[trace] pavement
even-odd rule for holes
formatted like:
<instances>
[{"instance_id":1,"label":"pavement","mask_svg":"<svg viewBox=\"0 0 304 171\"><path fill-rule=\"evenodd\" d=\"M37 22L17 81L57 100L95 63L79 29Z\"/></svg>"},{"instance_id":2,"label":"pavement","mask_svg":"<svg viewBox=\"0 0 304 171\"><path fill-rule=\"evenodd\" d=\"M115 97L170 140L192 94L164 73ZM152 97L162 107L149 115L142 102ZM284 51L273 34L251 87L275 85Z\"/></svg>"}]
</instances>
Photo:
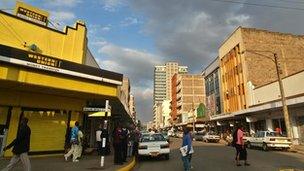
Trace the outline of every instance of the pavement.
<instances>
[{"instance_id":1,"label":"pavement","mask_svg":"<svg viewBox=\"0 0 304 171\"><path fill-rule=\"evenodd\" d=\"M104 168L100 168L100 158L101 157L96 154L88 155L84 155L79 161L74 163L70 160L66 162L64 159L63 154L59 156L47 157L31 157L30 159L32 167L32 171L76 171L93 170L97 170L112 171L120 169L126 166L130 163L133 158L129 157L128 156L127 162L124 163L124 165L114 165L114 157L113 155L109 155L105 157L105 164ZM6 166L9 162L9 159L2 159L4 158L0 159L0 170ZM13 171L23 171L22 165L20 164L15 168L14 167Z\"/></svg>"},{"instance_id":2,"label":"pavement","mask_svg":"<svg viewBox=\"0 0 304 171\"><path fill-rule=\"evenodd\" d=\"M291 152L295 152L301 154L303 154L304 156L304 145L294 145L291 150Z\"/></svg>"},{"instance_id":3,"label":"pavement","mask_svg":"<svg viewBox=\"0 0 304 171\"><path fill-rule=\"evenodd\" d=\"M194 147L194 152L191 163L193 167L192 171L288 171L304 171L304 157L302 154L286 152L278 151L264 151L256 149L248 149L248 160L251 165L249 166L241 166L239 167L235 166L234 156L235 154L235 149L220 143L206 143L194 141L193 143ZM168 161L161 158L146 158L139 162L133 171L157 171L161 170L170 171L182 171L183 169L180 153L178 149L181 144L181 139L177 139L173 138L170 145L171 151L170 158Z\"/></svg>"}]
</instances>

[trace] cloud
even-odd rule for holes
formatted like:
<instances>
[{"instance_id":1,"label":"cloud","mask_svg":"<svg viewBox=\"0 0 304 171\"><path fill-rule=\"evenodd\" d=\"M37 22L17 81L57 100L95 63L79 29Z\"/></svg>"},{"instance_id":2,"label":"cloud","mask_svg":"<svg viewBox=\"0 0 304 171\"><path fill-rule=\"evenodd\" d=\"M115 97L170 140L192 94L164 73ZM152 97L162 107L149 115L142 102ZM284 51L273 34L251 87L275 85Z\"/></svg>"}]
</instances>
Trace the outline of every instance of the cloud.
<instances>
[{"instance_id":1,"label":"cloud","mask_svg":"<svg viewBox=\"0 0 304 171\"><path fill-rule=\"evenodd\" d=\"M120 24L121 26L126 27L131 25L135 25L139 23L139 20L136 18L132 17L128 17L124 19Z\"/></svg>"},{"instance_id":2,"label":"cloud","mask_svg":"<svg viewBox=\"0 0 304 171\"><path fill-rule=\"evenodd\" d=\"M60 23L61 26L65 26L67 22L68 23L72 23L70 22L76 18L74 17L76 17L74 13L69 11L51 11L51 21L53 21L57 23Z\"/></svg>"},{"instance_id":3,"label":"cloud","mask_svg":"<svg viewBox=\"0 0 304 171\"><path fill-rule=\"evenodd\" d=\"M46 1L48 5L58 7L73 7L84 1L81 0L48 0Z\"/></svg>"},{"instance_id":4,"label":"cloud","mask_svg":"<svg viewBox=\"0 0 304 171\"><path fill-rule=\"evenodd\" d=\"M122 73L129 77L132 83L132 86L149 86L153 78L153 74L154 66L155 65L162 63L162 58L156 55L139 50L122 47L103 41L99 42L100 46L98 52L107 58L99 63L101 67L110 70Z\"/></svg>"},{"instance_id":5,"label":"cloud","mask_svg":"<svg viewBox=\"0 0 304 171\"><path fill-rule=\"evenodd\" d=\"M101 0L101 4L102 4L104 10L111 12L113 12L117 10L117 8L118 8L124 5L125 3L125 1L123 0Z\"/></svg>"},{"instance_id":6,"label":"cloud","mask_svg":"<svg viewBox=\"0 0 304 171\"><path fill-rule=\"evenodd\" d=\"M135 96L136 104L136 108L139 118L143 121L148 121L150 117L152 111L153 97L153 76L154 66L158 65L163 63L163 58L157 55L153 54L143 51L118 46L110 43L104 40L94 43L94 45L99 47L98 53L103 57L103 59L97 58L97 60L101 68L117 72L122 73L130 79L131 85L131 90Z\"/></svg>"}]
</instances>

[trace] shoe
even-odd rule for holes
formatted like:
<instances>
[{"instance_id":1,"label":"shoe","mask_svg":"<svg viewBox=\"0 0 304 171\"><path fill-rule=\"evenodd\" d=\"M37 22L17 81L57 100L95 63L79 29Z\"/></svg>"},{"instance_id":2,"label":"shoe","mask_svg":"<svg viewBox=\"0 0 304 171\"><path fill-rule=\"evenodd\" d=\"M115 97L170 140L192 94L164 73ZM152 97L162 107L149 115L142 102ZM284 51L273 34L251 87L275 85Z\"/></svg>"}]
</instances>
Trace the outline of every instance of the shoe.
<instances>
[{"instance_id":1,"label":"shoe","mask_svg":"<svg viewBox=\"0 0 304 171\"><path fill-rule=\"evenodd\" d=\"M241 166L241 164L237 164L236 166Z\"/></svg>"},{"instance_id":2,"label":"shoe","mask_svg":"<svg viewBox=\"0 0 304 171\"><path fill-rule=\"evenodd\" d=\"M64 155L65 162L66 161L68 161L68 157Z\"/></svg>"},{"instance_id":3,"label":"shoe","mask_svg":"<svg viewBox=\"0 0 304 171\"><path fill-rule=\"evenodd\" d=\"M75 159L77 160L72 161L75 162L79 162L79 160Z\"/></svg>"},{"instance_id":4,"label":"shoe","mask_svg":"<svg viewBox=\"0 0 304 171\"><path fill-rule=\"evenodd\" d=\"M194 169L193 165L192 167L191 165L190 169Z\"/></svg>"},{"instance_id":5,"label":"shoe","mask_svg":"<svg viewBox=\"0 0 304 171\"><path fill-rule=\"evenodd\" d=\"M246 166L250 166L250 164L248 163L243 164Z\"/></svg>"}]
</instances>

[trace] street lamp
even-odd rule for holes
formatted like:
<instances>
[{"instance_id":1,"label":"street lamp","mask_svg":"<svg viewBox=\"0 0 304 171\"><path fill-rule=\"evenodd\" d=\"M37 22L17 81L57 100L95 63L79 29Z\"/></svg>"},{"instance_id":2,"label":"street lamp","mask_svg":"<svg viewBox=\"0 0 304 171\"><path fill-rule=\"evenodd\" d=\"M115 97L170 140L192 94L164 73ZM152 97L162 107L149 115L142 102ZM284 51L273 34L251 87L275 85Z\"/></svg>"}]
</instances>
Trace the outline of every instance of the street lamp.
<instances>
[{"instance_id":1,"label":"street lamp","mask_svg":"<svg viewBox=\"0 0 304 171\"><path fill-rule=\"evenodd\" d=\"M273 51L268 51L252 50L245 50L238 54L243 54L246 52L244 51L248 52L261 56L271 59L275 64L276 68L276 72L277 74L280 91L282 104L283 108L283 111L286 128L287 133L287 137L292 139L293 138L289 115L288 109L286 101L285 93L284 91L283 84L280 72L280 69L278 63L278 57L277 53L271 52ZM256 52L264 52L273 54L273 58L269 56L258 53Z\"/></svg>"}]
</instances>

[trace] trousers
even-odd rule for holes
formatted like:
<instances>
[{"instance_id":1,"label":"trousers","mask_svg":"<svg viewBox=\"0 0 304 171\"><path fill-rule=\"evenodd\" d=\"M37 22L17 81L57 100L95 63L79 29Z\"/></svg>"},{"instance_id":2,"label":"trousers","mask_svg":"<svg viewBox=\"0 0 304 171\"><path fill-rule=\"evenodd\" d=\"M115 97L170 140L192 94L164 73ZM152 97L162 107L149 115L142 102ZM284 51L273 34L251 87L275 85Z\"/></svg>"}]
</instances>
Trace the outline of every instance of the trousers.
<instances>
[{"instance_id":1,"label":"trousers","mask_svg":"<svg viewBox=\"0 0 304 171\"><path fill-rule=\"evenodd\" d=\"M21 161L23 165L24 171L31 171L31 166L30 162L27 151L26 153L22 153L17 155L15 154L14 154L9 163L6 167L7 168L2 169L2 171L9 171L15 167L19 162L20 161Z\"/></svg>"}]
</instances>

